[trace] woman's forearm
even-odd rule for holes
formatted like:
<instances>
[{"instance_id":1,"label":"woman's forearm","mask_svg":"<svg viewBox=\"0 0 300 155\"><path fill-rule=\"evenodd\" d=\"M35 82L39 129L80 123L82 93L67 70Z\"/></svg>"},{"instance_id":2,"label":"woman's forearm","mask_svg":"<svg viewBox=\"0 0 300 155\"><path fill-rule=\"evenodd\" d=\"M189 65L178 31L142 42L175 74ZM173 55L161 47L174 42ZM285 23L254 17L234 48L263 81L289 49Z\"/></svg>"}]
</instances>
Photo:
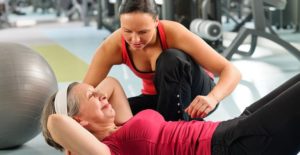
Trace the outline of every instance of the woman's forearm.
<instances>
[{"instance_id":1,"label":"woman's forearm","mask_svg":"<svg viewBox=\"0 0 300 155\"><path fill-rule=\"evenodd\" d=\"M123 89L120 83L115 78L111 77L107 77L96 87L97 91L98 91L107 95L109 103L111 104L113 108L116 112L115 123L118 125L122 124L129 120L132 116L132 114L127 98Z\"/></svg>"},{"instance_id":2,"label":"woman's forearm","mask_svg":"<svg viewBox=\"0 0 300 155\"><path fill-rule=\"evenodd\" d=\"M213 97L219 102L222 100L232 92L236 87L240 81L241 77L241 75L239 71L236 67L231 64L229 64L224 68L219 76L219 79L216 85L209 94L209 95Z\"/></svg>"},{"instance_id":3,"label":"woman's forearm","mask_svg":"<svg viewBox=\"0 0 300 155\"><path fill-rule=\"evenodd\" d=\"M59 114L54 114L50 116L49 115L47 127L51 135L55 141L61 145L66 149L77 155L93 155L97 154L106 155L110 155L110 151L108 147L104 144L99 141L96 137L89 132L73 119L67 116L57 115Z\"/></svg>"}]
</instances>

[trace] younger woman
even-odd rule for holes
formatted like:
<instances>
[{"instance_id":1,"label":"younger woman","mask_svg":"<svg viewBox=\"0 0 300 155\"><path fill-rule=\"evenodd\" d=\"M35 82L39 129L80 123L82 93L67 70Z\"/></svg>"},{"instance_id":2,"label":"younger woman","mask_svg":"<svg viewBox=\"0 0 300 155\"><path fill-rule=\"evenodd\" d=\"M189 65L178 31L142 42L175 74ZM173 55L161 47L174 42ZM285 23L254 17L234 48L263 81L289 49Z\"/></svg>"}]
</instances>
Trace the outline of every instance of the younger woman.
<instances>
[{"instance_id":1,"label":"younger woman","mask_svg":"<svg viewBox=\"0 0 300 155\"><path fill-rule=\"evenodd\" d=\"M189 120L189 116L193 118L203 118L213 111L219 102L233 91L240 79L240 73L232 64L219 54L203 40L179 23L173 21L159 20L157 7L154 0L123 0L120 7L120 28L115 31L106 39L98 47L84 79L84 83L90 84L95 87L107 76L113 65L126 64L133 72L138 77L142 79L143 85L141 95L129 98L129 103L134 115L144 109L154 109L163 115L166 120L175 120L182 119ZM213 74L219 76L219 80L216 86L213 80Z\"/></svg>"}]
</instances>

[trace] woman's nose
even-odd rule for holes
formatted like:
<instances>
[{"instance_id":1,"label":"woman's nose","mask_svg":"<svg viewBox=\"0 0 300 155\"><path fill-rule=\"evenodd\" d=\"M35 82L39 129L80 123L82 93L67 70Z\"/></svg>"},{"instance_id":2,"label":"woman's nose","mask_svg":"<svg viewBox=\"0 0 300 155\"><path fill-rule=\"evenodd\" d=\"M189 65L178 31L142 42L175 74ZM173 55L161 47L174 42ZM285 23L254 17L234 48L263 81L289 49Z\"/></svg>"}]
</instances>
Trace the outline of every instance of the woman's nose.
<instances>
[{"instance_id":1,"label":"woman's nose","mask_svg":"<svg viewBox=\"0 0 300 155\"><path fill-rule=\"evenodd\" d=\"M101 94L100 96L99 94L99 99L100 101L108 99L107 98L105 94Z\"/></svg>"},{"instance_id":2,"label":"woman's nose","mask_svg":"<svg viewBox=\"0 0 300 155\"><path fill-rule=\"evenodd\" d=\"M136 34L133 34L132 37L132 41L135 43L140 41L140 36Z\"/></svg>"}]
</instances>

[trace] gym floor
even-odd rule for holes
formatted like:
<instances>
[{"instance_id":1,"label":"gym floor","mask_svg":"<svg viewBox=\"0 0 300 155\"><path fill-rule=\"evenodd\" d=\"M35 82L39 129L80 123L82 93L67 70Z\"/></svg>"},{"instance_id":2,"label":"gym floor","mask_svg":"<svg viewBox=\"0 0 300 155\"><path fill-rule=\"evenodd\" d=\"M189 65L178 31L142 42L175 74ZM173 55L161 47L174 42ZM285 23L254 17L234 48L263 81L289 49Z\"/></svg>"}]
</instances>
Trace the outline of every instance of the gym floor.
<instances>
[{"instance_id":1,"label":"gym floor","mask_svg":"<svg viewBox=\"0 0 300 155\"><path fill-rule=\"evenodd\" d=\"M48 62L52 68L57 78L60 88L64 87L69 83L73 81L81 81L87 69L96 47L111 33L105 29L97 30L95 24L92 23L90 27L84 27L81 22L73 22L69 23L46 23L28 27L0 29L0 42L15 42L27 45L35 50L43 56ZM257 47L254 53L251 57L242 57L238 55L234 55L231 61L242 73L242 79L240 83L233 93L222 102L216 112L215 112L205 120L225 120L237 116L247 106L256 100L260 98L291 77L299 73L300 69L300 61L293 56L282 47L266 39L259 38ZM41 134L40 134L33 139L29 141L22 146L11 150L0 150L0 155L58 155L62 153L52 148L46 144ZM109 75L113 76L119 79L128 97L139 94L141 87L140 80L135 77L124 65L114 66ZM284 30L278 30L280 37L289 42L300 50L300 34ZM224 32L224 45L227 46L236 34L234 33ZM247 41L240 47L246 49L250 47Z\"/></svg>"}]
</instances>

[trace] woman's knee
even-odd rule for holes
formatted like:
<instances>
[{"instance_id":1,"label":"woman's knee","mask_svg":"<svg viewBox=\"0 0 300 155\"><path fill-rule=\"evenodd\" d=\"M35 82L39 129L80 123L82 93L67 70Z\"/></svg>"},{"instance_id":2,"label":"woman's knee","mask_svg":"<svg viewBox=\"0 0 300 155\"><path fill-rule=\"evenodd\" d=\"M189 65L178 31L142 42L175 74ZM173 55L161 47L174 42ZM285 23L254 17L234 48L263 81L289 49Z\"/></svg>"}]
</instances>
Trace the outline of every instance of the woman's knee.
<instances>
[{"instance_id":1,"label":"woman's knee","mask_svg":"<svg viewBox=\"0 0 300 155\"><path fill-rule=\"evenodd\" d=\"M165 70L163 71L173 70L174 67L178 67L179 64L188 63L189 63L189 56L187 54L180 50L176 49L167 49L163 51L158 58L156 64L156 68L159 70Z\"/></svg>"},{"instance_id":2,"label":"woman's knee","mask_svg":"<svg viewBox=\"0 0 300 155\"><path fill-rule=\"evenodd\" d=\"M167 49L163 51L160 55L158 59L158 61L162 61L163 59L163 62L171 62L176 61L177 58L180 58L184 60L188 58L187 54L184 52L178 49Z\"/></svg>"}]
</instances>

